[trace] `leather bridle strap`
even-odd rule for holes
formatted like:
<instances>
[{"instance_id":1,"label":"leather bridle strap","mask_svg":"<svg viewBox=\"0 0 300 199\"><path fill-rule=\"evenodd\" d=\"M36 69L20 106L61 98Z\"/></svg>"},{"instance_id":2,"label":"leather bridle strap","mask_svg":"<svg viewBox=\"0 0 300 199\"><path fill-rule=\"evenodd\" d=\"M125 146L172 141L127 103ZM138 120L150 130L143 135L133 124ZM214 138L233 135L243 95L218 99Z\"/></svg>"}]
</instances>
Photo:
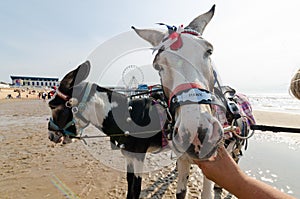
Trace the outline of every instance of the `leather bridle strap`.
<instances>
[{"instance_id":1,"label":"leather bridle strap","mask_svg":"<svg viewBox=\"0 0 300 199\"><path fill-rule=\"evenodd\" d=\"M58 96L65 101L67 101L71 98L69 96L63 93L58 89L56 89L56 95Z\"/></svg>"},{"instance_id":2,"label":"leather bridle strap","mask_svg":"<svg viewBox=\"0 0 300 199\"><path fill-rule=\"evenodd\" d=\"M186 84L181 84L174 89L171 93L170 97L169 98L168 105L170 108L171 99L180 92L190 89L195 88L203 89L203 88L200 84L194 83L184 83Z\"/></svg>"},{"instance_id":3,"label":"leather bridle strap","mask_svg":"<svg viewBox=\"0 0 300 199\"><path fill-rule=\"evenodd\" d=\"M202 88L200 84L194 83L185 83L187 84L182 84L176 87L172 92L169 99L168 104L169 109L172 116L173 117L174 117L176 109L180 106L190 104L202 104L217 105L221 107L222 109L226 110L226 109L223 103L212 93L207 90Z\"/></svg>"}]
</instances>

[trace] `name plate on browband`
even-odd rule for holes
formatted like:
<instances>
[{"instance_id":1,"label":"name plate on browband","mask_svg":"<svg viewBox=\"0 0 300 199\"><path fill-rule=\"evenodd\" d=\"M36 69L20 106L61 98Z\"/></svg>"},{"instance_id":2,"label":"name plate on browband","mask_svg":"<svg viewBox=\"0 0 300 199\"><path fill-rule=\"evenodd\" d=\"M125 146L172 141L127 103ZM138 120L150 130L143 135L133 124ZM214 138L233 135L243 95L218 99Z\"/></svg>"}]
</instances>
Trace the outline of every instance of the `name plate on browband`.
<instances>
[{"instance_id":1,"label":"name plate on browband","mask_svg":"<svg viewBox=\"0 0 300 199\"><path fill-rule=\"evenodd\" d=\"M183 92L172 99L172 102L175 103L179 103L188 101L197 103L202 102L210 102L212 101L212 97L211 93L207 92L208 91L201 90L197 88L194 88L187 91L188 92Z\"/></svg>"}]
</instances>

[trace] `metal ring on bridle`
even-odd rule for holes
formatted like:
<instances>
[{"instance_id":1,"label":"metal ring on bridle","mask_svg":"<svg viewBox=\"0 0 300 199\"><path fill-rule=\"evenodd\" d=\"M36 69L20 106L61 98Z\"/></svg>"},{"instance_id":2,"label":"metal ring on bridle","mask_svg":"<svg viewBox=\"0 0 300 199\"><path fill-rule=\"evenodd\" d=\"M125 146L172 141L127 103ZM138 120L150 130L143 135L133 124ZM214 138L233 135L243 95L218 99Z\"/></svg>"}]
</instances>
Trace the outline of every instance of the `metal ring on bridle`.
<instances>
[{"instance_id":1,"label":"metal ring on bridle","mask_svg":"<svg viewBox=\"0 0 300 199\"><path fill-rule=\"evenodd\" d=\"M245 140L246 140L252 137L253 136L255 131L253 129L252 133L246 136L241 136L237 134L235 129L234 127L234 123L235 123L237 119L234 119L231 124L231 129L233 130L229 132L231 132L237 137L240 139ZM244 117L248 119L252 122L253 122L253 120L247 116L242 116L240 117Z\"/></svg>"},{"instance_id":2,"label":"metal ring on bridle","mask_svg":"<svg viewBox=\"0 0 300 199\"><path fill-rule=\"evenodd\" d=\"M79 109L78 111L78 107L72 107L71 111L73 111L71 112L75 114L78 113Z\"/></svg>"},{"instance_id":3,"label":"metal ring on bridle","mask_svg":"<svg viewBox=\"0 0 300 199\"><path fill-rule=\"evenodd\" d=\"M71 108L72 106L70 102L71 101L67 101L66 100L65 105L67 108Z\"/></svg>"}]
</instances>

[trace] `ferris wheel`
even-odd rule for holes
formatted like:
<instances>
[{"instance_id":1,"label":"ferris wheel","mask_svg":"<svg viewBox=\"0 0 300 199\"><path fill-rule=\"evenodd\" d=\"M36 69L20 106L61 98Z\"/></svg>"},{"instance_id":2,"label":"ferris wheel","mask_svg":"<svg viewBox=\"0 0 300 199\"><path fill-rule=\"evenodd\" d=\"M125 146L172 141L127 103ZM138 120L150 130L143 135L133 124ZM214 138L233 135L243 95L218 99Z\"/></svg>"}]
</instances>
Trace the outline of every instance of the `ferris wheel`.
<instances>
[{"instance_id":1,"label":"ferris wheel","mask_svg":"<svg viewBox=\"0 0 300 199\"><path fill-rule=\"evenodd\" d=\"M127 88L137 88L139 84L142 84L144 80L144 75L142 71L138 66L134 65L129 65L123 70L122 75L122 80L124 84Z\"/></svg>"}]
</instances>

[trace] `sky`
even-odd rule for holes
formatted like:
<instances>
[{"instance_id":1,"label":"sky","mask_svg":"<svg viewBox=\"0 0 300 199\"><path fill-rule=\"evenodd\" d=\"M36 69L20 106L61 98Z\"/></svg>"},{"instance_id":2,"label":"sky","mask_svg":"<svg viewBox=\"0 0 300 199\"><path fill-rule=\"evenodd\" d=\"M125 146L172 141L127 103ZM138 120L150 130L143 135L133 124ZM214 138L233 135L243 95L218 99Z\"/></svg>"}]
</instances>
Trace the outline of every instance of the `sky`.
<instances>
[{"instance_id":1,"label":"sky","mask_svg":"<svg viewBox=\"0 0 300 199\"><path fill-rule=\"evenodd\" d=\"M215 46L212 58L217 67L223 83L243 92L287 92L291 78L300 66L300 28L299 24L300 14L300 0L262 0L241 1L235 0L171 0L161 1L157 0L147 1L138 0L116 1L88 0L84 1L76 0L11 0L9 1L0 1L0 81L11 82L10 75L44 76L61 78L69 71L73 69L86 60L95 49L100 45L124 32L129 31L132 25L141 28L159 28L154 23L161 22L177 26L181 24L186 25L197 16L207 11L216 3L216 10L215 15L202 36Z\"/></svg>"}]
</instances>

